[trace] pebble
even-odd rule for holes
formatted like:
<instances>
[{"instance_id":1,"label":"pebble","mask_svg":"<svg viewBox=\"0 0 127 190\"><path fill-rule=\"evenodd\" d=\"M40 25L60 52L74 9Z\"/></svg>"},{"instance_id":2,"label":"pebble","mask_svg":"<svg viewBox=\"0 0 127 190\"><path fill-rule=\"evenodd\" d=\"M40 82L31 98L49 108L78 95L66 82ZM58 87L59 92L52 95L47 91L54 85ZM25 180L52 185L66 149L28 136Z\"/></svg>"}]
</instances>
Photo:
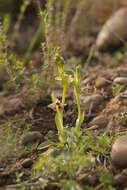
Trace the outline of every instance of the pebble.
<instances>
[{"instance_id":1,"label":"pebble","mask_svg":"<svg viewBox=\"0 0 127 190\"><path fill-rule=\"evenodd\" d=\"M112 147L111 154L111 160L114 166L119 167L126 168L127 166L127 137L125 136L123 136L118 139L116 141L113 145Z\"/></svg>"},{"instance_id":2,"label":"pebble","mask_svg":"<svg viewBox=\"0 0 127 190\"><path fill-rule=\"evenodd\" d=\"M115 180L117 184L123 184L127 179L127 177L121 174L118 174L114 176L114 180Z\"/></svg>"},{"instance_id":3,"label":"pebble","mask_svg":"<svg viewBox=\"0 0 127 190\"><path fill-rule=\"evenodd\" d=\"M126 168L122 170L122 174L127 176L127 168Z\"/></svg>"},{"instance_id":4,"label":"pebble","mask_svg":"<svg viewBox=\"0 0 127 190\"><path fill-rule=\"evenodd\" d=\"M127 77L119 77L115 78L113 82L115 83L113 84L122 84L127 85Z\"/></svg>"},{"instance_id":5,"label":"pebble","mask_svg":"<svg viewBox=\"0 0 127 190\"><path fill-rule=\"evenodd\" d=\"M93 119L90 123L90 126L95 125L96 125L102 128L103 128L104 126L105 128L108 123L108 118L107 120L106 116L105 116L101 115L103 116L98 116Z\"/></svg>"},{"instance_id":6,"label":"pebble","mask_svg":"<svg viewBox=\"0 0 127 190\"><path fill-rule=\"evenodd\" d=\"M94 186L95 185L97 181L97 177L95 176L90 176L92 175L88 176L87 180L89 185Z\"/></svg>"},{"instance_id":7,"label":"pebble","mask_svg":"<svg viewBox=\"0 0 127 190\"><path fill-rule=\"evenodd\" d=\"M89 78L85 78L82 82L81 84L82 86L88 84L90 81L91 83L91 79Z\"/></svg>"},{"instance_id":8,"label":"pebble","mask_svg":"<svg viewBox=\"0 0 127 190\"><path fill-rule=\"evenodd\" d=\"M99 94L92 94L94 95L86 96L84 98L84 95L82 101L82 105L81 105L83 109L83 110L87 112L91 110L91 111L95 109L95 107L99 105L103 99L103 98L104 97Z\"/></svg>"},{"instance_id":9,"label":"pebble","mask_svg":"<svg viewBox=\"0 0 127 190\"><path fill-rule=\"evenodd\" d=\"M30 168L32 166L33 162L30 158L26 158L28 159L23 160L21 164L24 168Z\"/></svg>"},{"instance_id":10,"label":"pebble","mask_svg":"<svg viewBox=\"0 0 127 190\"><path fill-rule=\"evenodd\" d=\"M127 29L126 31L127 25L127 20L126 22L127 14L127 8L124 7L115 12L107 21L102 28L98 35L96 42L96 46L98 50L107 50L112 46L116 47L121 44L121 39L124 40L126 40L127 38Z\"/></svg>"},{"instance_id":11,"label":"pebble","mask_svg":"<svg viewBox=\"0 0 127 190\"><path fill-rule=\"evenodd\" d=\"M98 88L101 88L111 83L111 82L103 77L98 77L95 82L95 86Z\"/></svg>"},{"instance_id":12,"label":"pebble","mask_svg":"<svg viewBox=\"0 0 127 190\"><path fill-rule=\"evenodd\" d=\"M118 67L117 72L120 77L126 77L127 75L127 68L119 68Z\"/></svg>"},{"instance_id":13,"label":"pebble","mask_svg":"<svg viewBox=\"0 0 127 190\"><path fill-rule=\"evenodd\" d=\"M19 98L13 98L9 97L8 99L3 99L2 103L1 101L0 104L0 116L5 115L3 114L8 114L17 110L23 107L23 104L21 99Z\"/></svg>"},{"instance_id":14,"label":"pebble","mask_svg":"<svg viewBox=\"0 0 127 190\"><path fill-rule=\"evenodd\" d=\"M23 145L27 145L28 143L32 143L38 141L40 144L41 142L43 137L41 133L37 131L32 131L34 132L29 132L24 135L22 139L22 143Z\"/></svg>"}]
</instances>

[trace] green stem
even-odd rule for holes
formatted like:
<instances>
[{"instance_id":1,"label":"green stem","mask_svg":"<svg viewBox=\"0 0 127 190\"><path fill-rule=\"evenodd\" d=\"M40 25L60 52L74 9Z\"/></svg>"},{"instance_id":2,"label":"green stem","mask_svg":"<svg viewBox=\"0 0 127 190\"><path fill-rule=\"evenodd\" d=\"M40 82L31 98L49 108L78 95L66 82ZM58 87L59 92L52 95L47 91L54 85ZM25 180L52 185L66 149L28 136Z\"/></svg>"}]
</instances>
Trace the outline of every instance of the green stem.
<instances>
[{"instance_id":1,"label":"green stem","mask_svg":"<svg viewBox=\"0 0 127 190\"><path fill-rule=\"evenodd\" d=\"M61 113L59 109L58 108L57 106L56 111L57 111L56 118L56 124L58 131L59 137L59 139L62 143L64 141L63 136L63 122Z\"/></svg>"},{"instance_id":2,"label":"green stem","mask_svg":"<svg viewBox=\"0 0 127 190\"><path fill-rule=\"evenodd\" d=\"M63 117L64 107L66 96L67 89L67 85L64 85L63 88L62 101L63 107L61 111L61 115L62 125L63 123Z\"/></svg>"},{"instance_id":3,"label":"green stem","mask_svg":"<svg viewBox=\"0 0 127 190\"><path fill-rule=\"evenodd\" d=\"M81 116L81 112L80 103L80 95L78 91L77 87L75 87L75 93L77 105L78 111L78 116Z\"/></svg>"},{"instance_id":4,"label":"green stem","mask_svg":"<svg viewBox=\"0 0 127 190\"><path fill-rule=\"evenodd\" d=\"M67 85L64 84L63 89L62 102L62 104L65 104L66 94L67 89Z\"/></svg>"},{"instance_id":5,"label":"green stem","mask_svg":"<svg viewBox=\"0 0 127 190\"><path fill-rule=\"evenodd\" d=\"M76 86L75 85L74 90L76 99L78 111L78 117L76 123L76 130L80 130L81 118L81 114L80 101L80 95L78 91L78 87Z\"/></svg>"}]
</instances>

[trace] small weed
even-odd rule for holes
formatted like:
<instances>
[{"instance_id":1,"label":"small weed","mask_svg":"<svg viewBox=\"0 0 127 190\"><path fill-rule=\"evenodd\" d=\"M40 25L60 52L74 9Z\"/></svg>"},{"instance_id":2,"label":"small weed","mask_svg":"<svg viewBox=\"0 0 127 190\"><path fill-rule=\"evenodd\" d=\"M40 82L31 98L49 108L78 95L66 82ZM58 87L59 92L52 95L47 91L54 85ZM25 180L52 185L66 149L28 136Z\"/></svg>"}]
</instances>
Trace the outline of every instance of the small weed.
<instances>
[{"instance_id":1,"label":"small weed","mask_svg":"<svg viewBox=\"0 0 127 190\"><path fill-rule=\"evenodd\" d=\"M106 65L117 65L125 58L126 58L127 47L126 43L124 46L119 49L119 50L114 53L112 57L111 57L106 60Z\"/></svg>"},{"instance_id":2,"label":"small weed","mask_svg":"<svg viewBox=\"0 0 127 190\"><path fill-rule=\"evenodd\" d=\"M110 190L114 190L116 189L112 187L112 185L114 182L112 174L108 172L103 172L100 178L100 180L102 187L103 190L108 190L106 189Z\"/></svg>"},{"instance_id":3,"label":"small weed","mask_svg":"<svg viewBox=\"0 0 127 190\"><path fill-rule=\"evenodd\" d=\"M113 89L113 95L114 97L118 95L118 94L124 90L125 86L126 85L121 85L117 84L119 85L115 85Z\"/></svg>"},{"instance_id":4,"label":"small weed","mask_svg":"<svg viewBox=\"0 0 127 190\"><path fill-rule=\"evenodd\" d=\"M5 69L7 72L9 79L6 85L4 86L8 87L15 88L15 89L23 84L23 83L25 76L25 68L22 61L16 58L16 56L10 51L9 51L8 47L7 32L7 26L5 25L1 25L0 28L0 65L2 65Z\"/></svg>"},{"instance_id":5,"label":"small weed","mask_svg":"<svg viewBox=\"0 0 127 190\"><path fill-rule=\"evenodd\" d=\"M10 122L8 125L8 128L6 132L2 129L0 132L0 166L1 164L4 165L2 164L7 163L11 160L15 158L16 158L17 154L19 151L20 147L18 139L19 139L18 136L18 131L15 133L13 132L12 125Z\"/></svg>"}]
</instances>

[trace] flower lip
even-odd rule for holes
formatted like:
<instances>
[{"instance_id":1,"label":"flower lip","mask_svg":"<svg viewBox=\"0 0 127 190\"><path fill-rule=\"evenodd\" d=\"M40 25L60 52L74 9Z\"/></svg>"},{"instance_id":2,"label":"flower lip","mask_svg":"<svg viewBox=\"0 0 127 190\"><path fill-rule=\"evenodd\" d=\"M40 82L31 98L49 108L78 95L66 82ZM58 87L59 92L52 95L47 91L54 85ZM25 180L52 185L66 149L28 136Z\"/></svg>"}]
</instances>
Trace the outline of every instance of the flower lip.
<instances>
[{"instance_id":1,"label":"flower lip","mask_svg":"<svg viewBox=\"0 0 127 190\"><path fill-rule=\"evenodd\" d=\"M57 107L59 110L63 109L64 106L66 106L66 104L62 104L60 100L59 99L55 99L57 100L52 103L47 106L55 111L56 111Z\"/></svg>"}]
</instances>

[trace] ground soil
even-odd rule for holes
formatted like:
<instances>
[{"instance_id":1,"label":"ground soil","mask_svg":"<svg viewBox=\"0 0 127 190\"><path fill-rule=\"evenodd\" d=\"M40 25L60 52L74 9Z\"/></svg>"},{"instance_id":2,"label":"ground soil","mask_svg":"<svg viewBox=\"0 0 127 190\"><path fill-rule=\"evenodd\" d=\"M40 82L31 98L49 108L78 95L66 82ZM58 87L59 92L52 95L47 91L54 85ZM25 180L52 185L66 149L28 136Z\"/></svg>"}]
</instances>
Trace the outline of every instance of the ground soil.
<instances>
[{"instance_id":1,"label":"ground soil","mask_svg":"<svg viewBox=\"0 0 127 190\"><path fill-rule=\"evenodd\" d=\"M126 130L127 122L123 118L123 114L127 114L127 92L125 87L124 91L115 97L114 98L112 93L113 85L113 79L121 75L124 75L127 68L127 63L126 59L116 65L112 65L107 66L102 63L99 63L94 66L90 66L87 70L84 70L84 80L89 77L90 81L90 85L89 89L85 88L85 92L89 94L100 94L104 98L100 101L98 106L94 108L90 114L86 113L86 120L85 120L82 128L91 127L90 123L95 117L99 116L103 116L107 118L107 122L106 125L101 127L101 120L100 125L96 130L97 134L102 133L110 127L113 127L114 132L118 133ZM54 131L54 135L57 134L54 119L54 113L51 109L47 107L51 100L49 96L43 99L36 101L33 106L28 106L28 101L26 105L26 101L22 97L22 88L19 93L14 95L10 95L2 98L9 102L9 101L18 97L22 102L22 108L20 104L16 107L9 110L11 111L5 111L3 115L1 115L1 125L5 128L7 121L14 121L14 128L21 128L22 131L25 127L26 123L31 123L32 125L31 131L39 131L43 136L43 140L44 142L49 131ZM35 149L30 153L23 155L19 158L17 157L6 165L5 164L2 172L0 172L0 186L6 189L5 186L13 183L16 176L16 171L22 171L23 175L23 180L28 180L31 175L31 168L26 169L21 166L22 161L27 158L31 158L33 162L36 162L40 153L40 152ZM71 102L71 106L66 108L65 115L65 123L69 123L73 124L76 118L76 108L74 103L73 96L67 98ZM108 82L104 84L97 87L95 86L96 80L100 77L104 77ZM24 118L24 120L21 119Z\"/></svg>"}]
</instances>

